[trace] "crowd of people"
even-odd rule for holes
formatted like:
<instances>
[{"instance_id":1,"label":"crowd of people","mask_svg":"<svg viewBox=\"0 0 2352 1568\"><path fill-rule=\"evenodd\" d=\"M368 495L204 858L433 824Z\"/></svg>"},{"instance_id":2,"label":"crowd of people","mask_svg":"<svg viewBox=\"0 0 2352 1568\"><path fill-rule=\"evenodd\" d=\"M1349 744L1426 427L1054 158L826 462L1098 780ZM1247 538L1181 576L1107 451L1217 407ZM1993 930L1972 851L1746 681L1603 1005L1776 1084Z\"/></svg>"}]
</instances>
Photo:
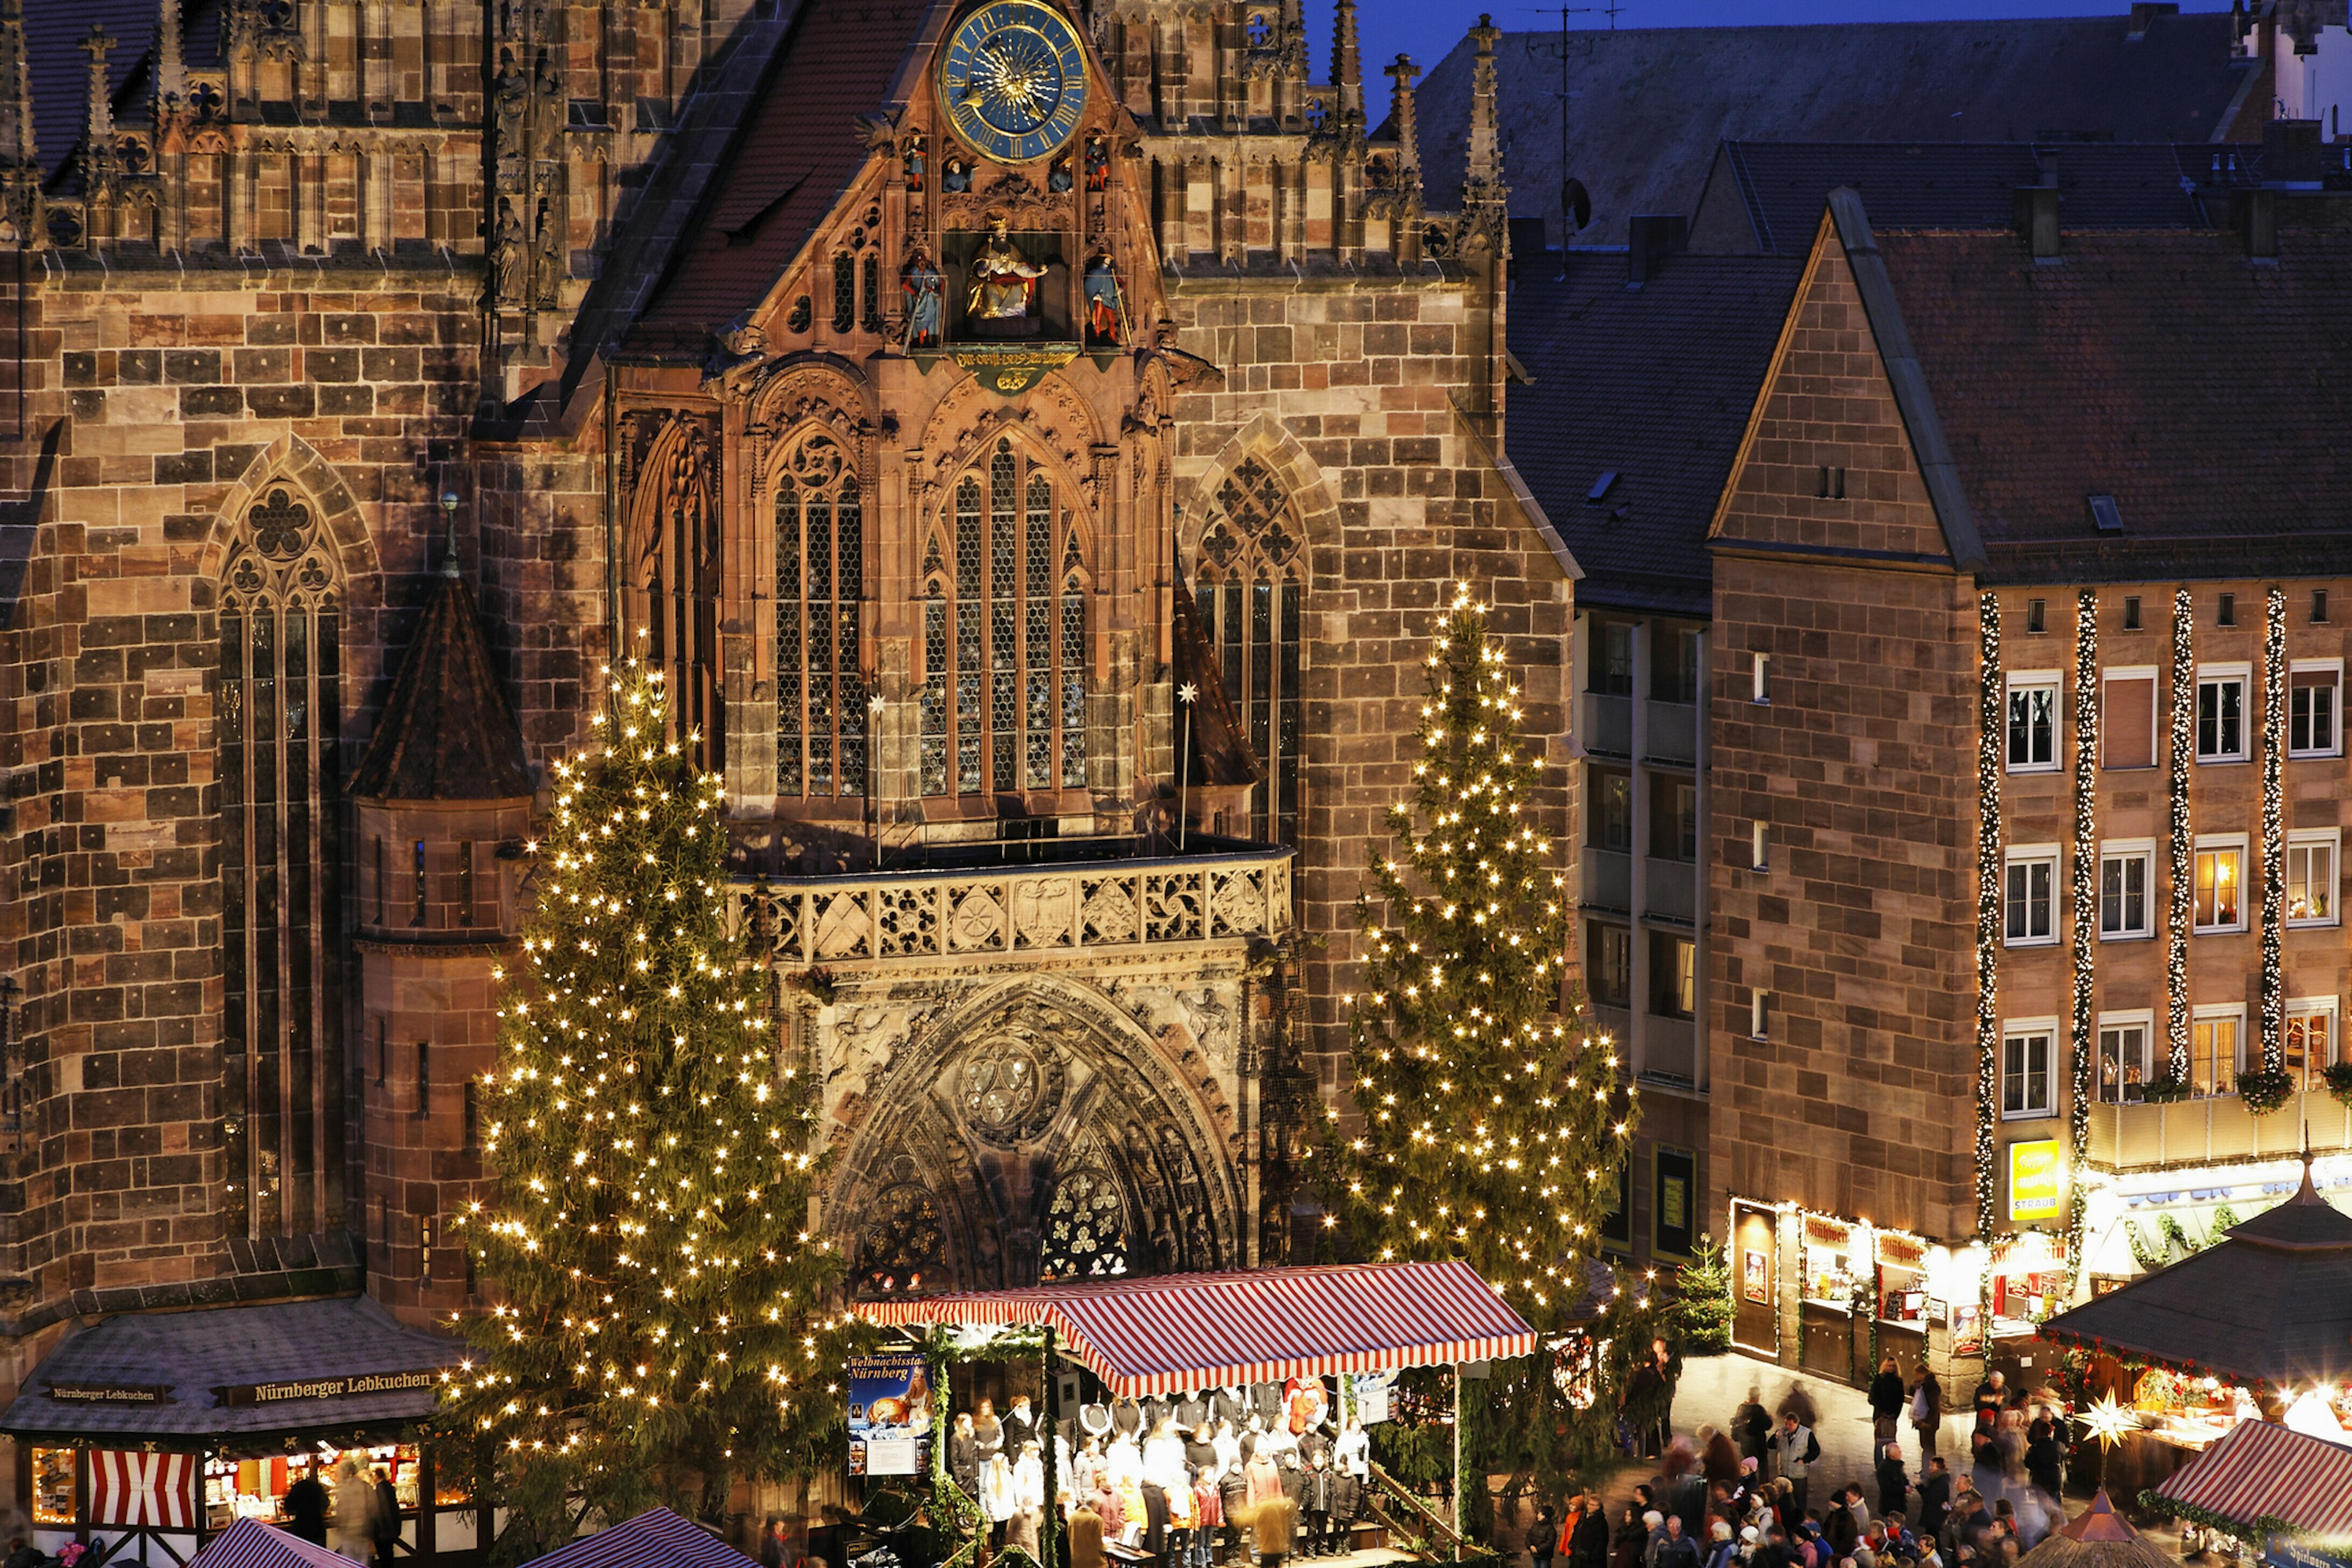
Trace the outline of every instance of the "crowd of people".
<instances>
[{"instance_id":1,"label":"crowd of people","mask_svg":"<svg viewBox=\"0 0 2352 1568\"><path fill-rule=\"evenodd\" d=\"M1641 1457L1659 1459L1657 1473L1612 1512L1597 1492L1569 1499L1563 1514L1541 1507L1526 1540L1533 1568L1566 1558L1565 1568L2002 1568L2066 1521L2061 1497L2068 1426L2053 1398L2028 1399L1994 1370L1977 1386L1964 1470L1937 1451L1947 1409L1939 1380L1924 1368L1906 1381L1890 1357L1868 1389L1873 1427L1870 1483L1846 1483L1818 1498L1812 1485L1822 1461L1817 1406L1800 1381L1768 1412L1753 1385L1723 1429L1706 1425L1683 1436L1643 1411L1630 1424ZM1654 1346L1650 1376L1671 1391L1668 1358Z\"/></svg>"},{"instance_id":2,"label":"crowd of people","mask_svg":"<svg viewBox=\"0 0 2352 1568\"><path fill-rule=\"evenodd\" d=\"M1176 1398L1089 1403L1078 1409L1073 1433L1054 1435L1054 1502L1067 1523L1073 1568L1097 1568L1110 1542L1153 1554L1171 1568L1208 1568L1213 1563L1342 1555L1370 1481L1370 1438L1354 1416L1338 1423L1320 1379L1192 1392ZM1036 1557L1047 1496L1046 1438L1027 1394L1015 1394L1001 1415L988 1398L956 1416L947 1445L950 1477L979 1504L994 1548L1013 1548Z\"/></svg>"}]
</instances>

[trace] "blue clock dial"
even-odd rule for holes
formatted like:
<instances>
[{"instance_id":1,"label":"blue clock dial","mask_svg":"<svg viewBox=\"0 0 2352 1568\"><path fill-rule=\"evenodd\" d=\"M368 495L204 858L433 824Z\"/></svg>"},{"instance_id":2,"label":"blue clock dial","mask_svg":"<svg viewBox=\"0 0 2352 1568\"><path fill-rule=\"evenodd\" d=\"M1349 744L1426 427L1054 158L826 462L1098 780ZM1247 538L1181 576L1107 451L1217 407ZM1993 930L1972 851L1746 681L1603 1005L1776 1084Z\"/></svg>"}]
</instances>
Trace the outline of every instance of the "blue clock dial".
<instances>
[{"instance_id":1,"label":"blue clock dial","mask_svg":"<svg viewBox=\"0 0 2352 1568\"><path fill-rule=\"evenodd\" d=\"M1068 143L1077 129L1087 90L1083 47L1074 29L1060 13L1036 0L995 0L967 16L955 28L940 60L938 87L946 119L959 138L984 157L1005 163L1027 163L1052 155Z\"/></svg>"}]
</instances>

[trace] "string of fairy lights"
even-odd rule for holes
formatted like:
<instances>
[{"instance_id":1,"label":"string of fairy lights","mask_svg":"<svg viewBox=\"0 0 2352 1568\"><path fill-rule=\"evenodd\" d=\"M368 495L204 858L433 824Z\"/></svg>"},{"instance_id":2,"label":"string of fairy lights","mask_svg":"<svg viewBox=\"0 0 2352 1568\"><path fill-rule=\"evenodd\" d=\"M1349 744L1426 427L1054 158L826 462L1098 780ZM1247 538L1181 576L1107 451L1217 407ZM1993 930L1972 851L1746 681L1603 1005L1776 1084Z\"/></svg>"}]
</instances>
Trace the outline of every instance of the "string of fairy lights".
<instances>
[{"instance_id":1,"label":"string of fairy lights","mask_svg":"<svg viewBox=\"0 0 2352 1568\"><path fill-rule=\"evenodd\" d=\"M1980 1237L1992 1235L1998 1217L1995 1129L1999 1113L1999 1067L1998 976L2001 935L2002 826L2000 795L2003 758L2004 709L2000 616L1997 595L1988 590L1979 595L1980 677L1978 770L1979 800L1977 948L1977 1121L1974 1155L1978 1230Z\"/></svg>"},{"instance_id":2,"label":"string of fairy lights","mask_svg":"<svg viewBox=\"0 0 2352 1568\"><path fill-rule=\"evenodd\" d=\"M2169 883L2167 910L2167 1061L2164 1078L2175 1085L2185 1085L2189 1076L2189 1016L2188 989L2188 947L2192 901L2189 774L2194 723L2193 605L2189 590L2182 585L2175 594L2169 667L2168 746L2168 859Z\"/></svg>"},{"instance_id":3,"label":"string of fairy lights","mask_svg":"<svg viewBox=\"0 0 2352 1568\"><path fill-rule=\"evenodd\" d=\"M2074 682L2074 838L2071 871L2073 916L2070 1039L2071 1081L2068 1167L2069 1215L2066 1227L2069 1291L2082 1267L2082 1237L2088 1195L2085 1171L2089 1155L2095 1044L2095 952L2098 921L2096 773L2100 749L2100 681L2096 591L2085 587L2078 591Z\"/></svg>"},{"instance_id":4,"label":"string of fairy lights","mask_svg":"<svg viewBox=\"0 0 2352 1568\"><path fill-rule=\"evenodd\" d=\"M670 730L662 674L631 660L610 682L611 713L594 715L592 745L553 764L554 799L545 841L526 845L539 879L518 975L500 970L499 1064L482 1076L486 1153L500 1177L498 1196L457 1219L486 1277L497 1279L504 1300L466 1326L478 1351L450 1381L449 1399L480 1433L510 1452L567 1452L603 1441L641 1442L682 1429L686 1405L722 1413L735 1441L751 1442L763 1408L785 1426L799 1398L819 1398L828 1360L819 1336L835 1327L821 1303L835 1266L832 1241L807 1230L814 1107L777 1053L755 971L739 962L729 930L721 776L698 771Z\"/></svg>"},{"instance_id":5,"label":"string of fairy lights","mask_svg":"<svg viewBox=\"0 0 2352 1568\"><path fill-rule=\"evenodd\" d=\"M2283 763L2286 747L2287 668L2285 658L2285 595L2282 585L2269 587L2265 603L2261 829L2263 854L2260 1003L2262 1072L2273 1082L2284 1072L2283 941L2285 895L2285 837L2283 816Z\"/></svg>"},{"instance_id":6,"label":"string of fairy lights","mask_svg":"<svg viewBox=\"0 0 2352 1568\"><path fill-rule=\"evenodd\" d=\"M1365 991L1349 994L1354 1089L1363 1130L1342 1138L1337 1106L1326 1110L1347 1177L1348 1204L1361 1215L1382 1259L1463 1256L1524 1308L1570 1304L1586 1287L1581 1258L1593 1255L1633 1130L1636 1102L1616 1111L1620 1059L1609 1037L1559 1012L1571 903L1564 875L1549 868L1553 844L1532 818L1541 754L1519 744L1524 693L1486 631L1486 608L1461 584L1433 628L1411 801L1387 812L1396 848L1371 860L1373 888L1357 900Z\"/></svg>"}]
</instances>

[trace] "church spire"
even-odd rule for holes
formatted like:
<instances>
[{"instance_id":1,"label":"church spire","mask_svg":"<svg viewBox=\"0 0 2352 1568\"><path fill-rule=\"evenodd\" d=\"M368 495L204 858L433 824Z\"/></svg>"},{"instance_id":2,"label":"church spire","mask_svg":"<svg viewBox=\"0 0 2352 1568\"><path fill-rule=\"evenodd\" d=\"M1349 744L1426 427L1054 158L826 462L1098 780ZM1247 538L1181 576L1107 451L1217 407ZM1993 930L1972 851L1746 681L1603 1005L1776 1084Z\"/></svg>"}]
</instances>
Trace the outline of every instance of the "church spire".
<instances>
[{"instance_id":1,"label":"church spire","mask_svg":"<svg viewBox=\"0 0 2352 1568\"><path fill-rule=\"evenodd\" d=\"M22 0L0 0L0 174L33 169L37 165L27 52Z\"/></svg>"},{"instance_id":2,"label":"church spire","mask_svg":"<svg viewBox=\"0 0 2352 1568\"><path fill-rule=\"evenodd\" d=\"M1398 184L1401 191L1418 197L1421 188L1421 171L1418 143L1415 83L1421 71L1407 54L1401 53L1382 71L1392 82L1391 116L1399 147Z\"/></svg>"},{"instance_id":3,"label":"church spire","mask_svg":"<svg viewBox=\"0 0 2352 1568\"><path fill-rule=\"evenodd\" d=\"M1332 68L1337 107L1344 122L1351 117L1354 123L1361 125L1364 116L1364 100L1355 0L1337 0Z\"/></svg>"},{"instance_id":4,"label":"church spire","mask_svg":"<svg viewBox=\"0 0 2352 1568\"><path fill-rule=\"evenodd\" d=\"M1476 47L1464 199L1465 216L1472 208L1497 206L1505 198L1497 123L1497 81L1495 45L1499 34L1489 15L1483 14L1469 33Z\"/></svg>"},{"instance_id":5,"label":"church spire","mask_svg":"<svg viewBox=\"0 0 2352 1568\"><path fill-rule=\"evenodd\" d=\"M89 58L88 83L85 159L95 160L110 148L113 127L107 57L116 41L101 24L93 24L80 46Z\"/></svg>"},{"instance_id":6,"label":"church spire","mask_svg":"<svg viewBox=\"0 0 2352 1568\"><path fill-rule=\"evenodd\" d=\"M183 0L158 0L158 21L154 56L153 91L158 111L156 123L161 127L163 108L185 97L186 82L183 33Z\"/></svg>"}]
</instances>

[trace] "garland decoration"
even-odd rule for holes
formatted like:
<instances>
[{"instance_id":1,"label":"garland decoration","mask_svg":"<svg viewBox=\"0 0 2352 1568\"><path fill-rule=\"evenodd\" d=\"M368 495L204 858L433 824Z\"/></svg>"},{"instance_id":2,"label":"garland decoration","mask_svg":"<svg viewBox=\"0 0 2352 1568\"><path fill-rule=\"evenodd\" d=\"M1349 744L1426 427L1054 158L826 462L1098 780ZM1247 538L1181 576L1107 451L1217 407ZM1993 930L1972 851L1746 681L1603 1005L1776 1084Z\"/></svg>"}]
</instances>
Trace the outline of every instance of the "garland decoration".
<instances>
[{"instance_id":1,"label":"garland decoration","mask_svg":"<svg viewBox=\"0 0 2352 1568\"><path fill-rule=\"evenodd\" d=\"M2071 891L2074 915L2071 1027L2072 1098L2069 1109L2069 1213L2065 1233L2069 1297L2083 1267L2083 1242L2088 1195L2084 1173L2089 1153L2095 1040L2095 945L2098 920L2097 891L2096 766L2100 745L2097 595L2087 587L2078 593L2074 689L2074 836Z\"/></svg>"},{"instance_id":2,"label":"garland decoration","mask_svg":"<svg viewBox=\"0 0 2352 1568\"><path fill-rule=\"evenodd\" d=\"M2187 955L2193 887L2190 864L2189 764L2193 743L2194 672L2192 659L2193 605L2189 590L2185 585L2176 590L2169 672L2168 762L2169 888L2167 913L2167 1079L2185 1085L2189 1076Z\"/></svg>"},{"instance_id":3,"label":"garland decoration","mask_svg":"<svg viewBox=\"0 0 2352 1568\"><path fill-rule=\"evenodd\" d=\"M1997 1221L1995 1131L1999 1113L1998 962L2000 944L2002 830L2000 810L2003 717L2000 607L1997 595L1989 590L1980 595L1980 674L1978 784L1979 812L1978 853L1977 1015L1978 1052L1975 1164L1978 1233L1990 1237Z\"/></svg>"},{"instance_id":4,"label":"garland decoration","mask_svg":"<svg viewBox=\"0 0 2352 1568\"><path fill-rule=\"evenodd\" d=\"M2285 595L2275 584L2267 590L2264 638L2262 802L2262 829L2261 1060L2263 1075L2284 1078L2283 943L2284 907L2284 835L2283 819L2282 774L2286 739Z\"/></svg>"}]
</instances>

